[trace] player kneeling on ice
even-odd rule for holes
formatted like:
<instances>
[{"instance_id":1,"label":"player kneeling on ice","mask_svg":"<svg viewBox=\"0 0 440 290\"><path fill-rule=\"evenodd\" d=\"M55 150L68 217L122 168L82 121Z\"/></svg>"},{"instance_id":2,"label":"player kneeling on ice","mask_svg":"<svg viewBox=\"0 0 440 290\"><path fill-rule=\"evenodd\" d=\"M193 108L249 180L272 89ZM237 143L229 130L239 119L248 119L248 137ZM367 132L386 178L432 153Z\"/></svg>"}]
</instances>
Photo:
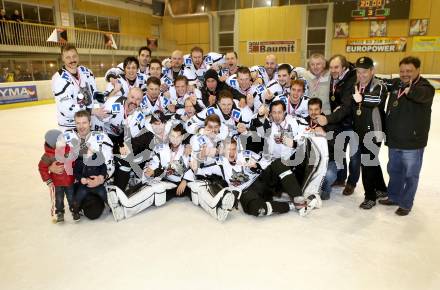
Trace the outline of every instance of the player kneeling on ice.
<instances>
[{"instance_id":1,"label":"player kneeling on ice","mask_svg":"<svg viewBox=\"0 0 440 290\"><path fill-rule=\"evenodd\" d=\"M115 186L108 187L108 201L116 221L131 217L153 205L158 206L162 206L169 200L175 197L189 196L190 192L187 186L187 182L186 178L192 179L192 172L189 168L189 153L182 142L186 133L182 124L177 124L171 131L169 135L169 142L156 145L153 151L151 160L146 165L142 182L137 189L133 190L128 195Z\"/></svg>"},{"instance_id":2,"label":"player kneeling on ice","mask_svg":"<svg viewBox=\"0 0 440 290\"><path fill-rule=\"evenodd\" d=\"M192 154L191 155L191 167L194 172L199 173L199 169L203 169L193 182L188 184L191 190L191 198L194 204L200 206L218 220L224 221L236 203L239 193L238 191L230 189L221 174L214 173L220 171L215 167L218 162L220 153L223 151L223 143L224 139L227 134L223 134L221 129L222 125L220 119L216 114L211 114L205 120L205 127L199 130L198 134L194 135L191 139Z\"/></svg>"}]
</instances>

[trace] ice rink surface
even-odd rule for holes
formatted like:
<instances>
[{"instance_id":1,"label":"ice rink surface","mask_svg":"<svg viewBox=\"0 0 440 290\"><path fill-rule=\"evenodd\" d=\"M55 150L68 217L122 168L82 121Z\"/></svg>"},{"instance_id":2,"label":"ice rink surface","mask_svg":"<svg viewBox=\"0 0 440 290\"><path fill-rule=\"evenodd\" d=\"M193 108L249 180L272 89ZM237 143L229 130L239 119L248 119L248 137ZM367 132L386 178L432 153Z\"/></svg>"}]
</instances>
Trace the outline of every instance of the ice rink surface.
<instances>
[{"instance_id":1,"label":"ice rink surface","mask_svg":"<svg viewBox=\"0 0 440 290\"><path fill-rule=\"evenodd\" d=\"M0 289L4 290L131 289L251 290L264 289L397 289L440 289L440 100L438 94L434 103L429 143L426 149L420 183L413 210L408 217L400 217L394 214L395 207L389 208L379 205L368 211L359 209L364 194L360 182L353 196L343 197L340 189L333 192L331 200L324 202L324 207L303 218L293 211L285 215L255 218L234 210L225 223L219 223L187 199L173 200L160 208L151 208L133 218L116 223L108 209L98 221L90 221L83 217L79 223L74 223L70 214L66 214L66 223L51 224L48 187L40 180L37 165L43 151L43 137L46 130L56 127L55 105L48 105L1 111L0 172L1 191L0 198ZM381 154L382 167L386 175L387 147L382 147Z\"/></svg>"}]
</instances>

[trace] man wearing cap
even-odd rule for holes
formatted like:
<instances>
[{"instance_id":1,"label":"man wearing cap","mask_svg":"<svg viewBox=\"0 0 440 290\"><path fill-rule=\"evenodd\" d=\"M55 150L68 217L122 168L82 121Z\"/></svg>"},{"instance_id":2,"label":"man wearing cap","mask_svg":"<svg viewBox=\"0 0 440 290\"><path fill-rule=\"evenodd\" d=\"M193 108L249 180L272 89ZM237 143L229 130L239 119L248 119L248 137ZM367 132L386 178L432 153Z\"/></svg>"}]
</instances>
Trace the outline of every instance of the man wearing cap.
<instances>
[{"instance_id":1,"label":"man wearing cap","mask_svg":"<svg viewBox=\"0 0 440 290\"><path fill-rule=\"evenodd\" d=\"M365 200L359 205L363 209L371 209L376 203L376 199L382 197L386 197L387 190L379 161L379 152L381 143L384 138L383 129L385 116L384 110L387 93L386 85L380 80L374 77L375 70L373 60L368 57L362 57L357 60L355 65L358 83L354 87L352 91L354 100L353 107L353 117L354 131L359 135L359 146L361 154L361 160L362 180L365 192Z\"/></svg>"},{"instance_id":2,"label":"man wearing cap","mask_svg":"<svg viewBox=\"0 0 440 290\"><path fill-rule=\"evenodd\" d=\"M395 205L399 206L395 213L401 216L408 215L412 208L414 199L417 189L423 158L424 149L427 144L430 126L431 112L431 108L435 91L432 85L424 78L420 76L420 59L410 56L400 60L400 78L392 80L389 85L390 95L387 108L386 121L386 130L387 138L386 143L389 148L389 153L388 172L390 177L388 187L388 199L379 201L379 203L389 206Z\"/></svg>"},{"instance_id":3,"label":"man wearing cap","mask_svg":"<svg viewBox=\"0 0 440 290\"><path fill-rule=\"evenodd\" d=\"M361 160L362 180L365 191L365 200L361 203L360 207L364 209L370 209L376 205L376 198L387 197L387 189L384 180L378 157L381 143L384 137L383 133L384 121L385 118L384 109L387 93L385 84L380 80L374 77L374 63L372 59L368 57L362 57L357 60L355 65L357 77L357 82L352 89L352 94L353 100L352 105L353 127L355 132L359 138L359 148L361 155ZM323 116L318 116L316 120L322 126L328 125L328 118Z\"/></svg>"}]
</instances>

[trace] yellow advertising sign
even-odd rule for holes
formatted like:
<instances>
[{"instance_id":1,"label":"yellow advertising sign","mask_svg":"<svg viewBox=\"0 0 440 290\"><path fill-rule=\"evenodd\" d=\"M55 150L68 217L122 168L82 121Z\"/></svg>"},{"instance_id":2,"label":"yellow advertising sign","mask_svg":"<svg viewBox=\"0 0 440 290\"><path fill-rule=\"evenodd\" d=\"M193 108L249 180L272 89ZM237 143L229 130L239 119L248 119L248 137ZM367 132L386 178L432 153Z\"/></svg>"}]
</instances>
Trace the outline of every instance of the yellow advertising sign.
<instances>
[{"instance_id":1,"label":"yellow advertising sign","mask_svg":"<svg viewBox=\"0 0 440 290\"><path fill-rule=\"evenodd\" d=\"M413 37L413 42L412 51L423 52L425 52L440 51L440 36L420 36L416 37Z\"/></svg>"}]
</instances>

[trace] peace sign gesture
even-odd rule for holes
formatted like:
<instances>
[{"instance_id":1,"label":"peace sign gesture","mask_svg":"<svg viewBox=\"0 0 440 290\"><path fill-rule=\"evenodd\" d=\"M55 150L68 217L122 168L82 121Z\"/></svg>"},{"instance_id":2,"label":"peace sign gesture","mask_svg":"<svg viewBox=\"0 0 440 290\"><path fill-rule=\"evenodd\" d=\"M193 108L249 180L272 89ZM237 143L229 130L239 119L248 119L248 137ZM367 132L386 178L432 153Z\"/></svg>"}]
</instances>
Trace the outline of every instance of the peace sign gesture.
<instances>
[{"instance_id":1,"label":"peace sign gesture","mask_svg":"<svg viewBox=\"0 0 440 290\"><path fill-rule=\"evenodd\" d=\"M353 99L354 99L356 103L358 103L362 102L362 95L360 93L357 85L355 85L355 94L353 94Z\"/></svg>"}]
</instances>

